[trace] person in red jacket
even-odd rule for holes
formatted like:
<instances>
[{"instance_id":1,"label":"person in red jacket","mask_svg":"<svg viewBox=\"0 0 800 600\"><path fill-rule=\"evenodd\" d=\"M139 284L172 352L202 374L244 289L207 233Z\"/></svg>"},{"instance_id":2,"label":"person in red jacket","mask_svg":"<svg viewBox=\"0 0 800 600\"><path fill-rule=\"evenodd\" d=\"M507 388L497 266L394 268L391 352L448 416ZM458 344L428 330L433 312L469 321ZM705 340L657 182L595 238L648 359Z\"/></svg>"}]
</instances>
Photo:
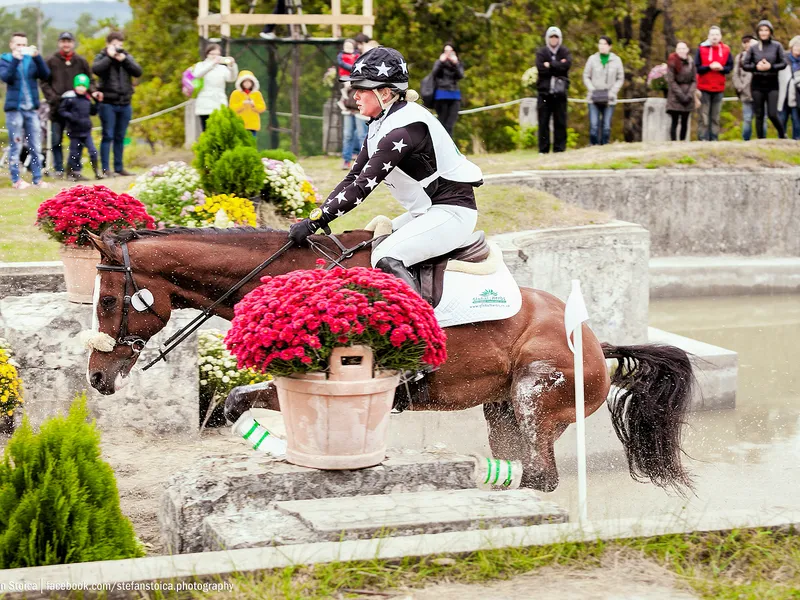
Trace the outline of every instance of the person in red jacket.
<instances>
[{"instance_id":1,"label":"person in red jacket","mask_svg":"<svg viewBox=\"0 0 800 600\"><path fill-rule=\"evenodd\" d=\"M708 38L705 42L701 43L696 52L695 63L697 70L697 88L701 93L701 103L698 130L698 140L703 141L717 141L720 129L720 115L727 75L733 68L733 57L730 47L722 42L722 34L719 26L712 26L709 31Z\"/></svg>"}]
</instances>

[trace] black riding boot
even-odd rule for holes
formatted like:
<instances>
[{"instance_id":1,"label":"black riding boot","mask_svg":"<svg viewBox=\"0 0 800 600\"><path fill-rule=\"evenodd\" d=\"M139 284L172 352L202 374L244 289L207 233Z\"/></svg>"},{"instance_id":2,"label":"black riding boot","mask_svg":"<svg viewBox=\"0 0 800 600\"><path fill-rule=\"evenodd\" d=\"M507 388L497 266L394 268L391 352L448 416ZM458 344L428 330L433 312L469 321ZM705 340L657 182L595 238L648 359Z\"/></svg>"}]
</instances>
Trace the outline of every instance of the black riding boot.
<instances>
[{"instance_id":1,"label":"black riding boot","mask_svg":"<svg viewBox=\"0 0 800 600\"><path fill-rule=\"evenodd\" d=\"M414 290L419 294L421 290L418 282L411 273L404 265L403 262L397 259L389 257L384 257L377 262L376 267L381 270L398 278L405 282Z\"/></svg>"}]
</instances>

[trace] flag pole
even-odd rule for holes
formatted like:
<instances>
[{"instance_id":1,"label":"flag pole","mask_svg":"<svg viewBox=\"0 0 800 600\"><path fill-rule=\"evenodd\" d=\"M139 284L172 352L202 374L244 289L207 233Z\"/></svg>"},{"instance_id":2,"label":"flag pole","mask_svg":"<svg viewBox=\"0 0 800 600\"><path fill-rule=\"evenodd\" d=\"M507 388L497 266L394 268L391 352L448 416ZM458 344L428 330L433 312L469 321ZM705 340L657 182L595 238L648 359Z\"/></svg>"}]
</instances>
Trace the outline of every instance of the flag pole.
<instances>
[{"instance_id":1,"label":"flag pole","mask_svg":"<svg viewBox=\"0 0 800 600\"><path fill-rule=\"evenodd\" d=\"M574 374L576 413L577 458L579 523L585 525L588 521L586 452L585 437L584 370L582 335L582 323L588 320L588 313L582 296L579 280L572 280L572 289L565 308L565 326L568 344L574 355Z\"/></svg>"}]
</instances>

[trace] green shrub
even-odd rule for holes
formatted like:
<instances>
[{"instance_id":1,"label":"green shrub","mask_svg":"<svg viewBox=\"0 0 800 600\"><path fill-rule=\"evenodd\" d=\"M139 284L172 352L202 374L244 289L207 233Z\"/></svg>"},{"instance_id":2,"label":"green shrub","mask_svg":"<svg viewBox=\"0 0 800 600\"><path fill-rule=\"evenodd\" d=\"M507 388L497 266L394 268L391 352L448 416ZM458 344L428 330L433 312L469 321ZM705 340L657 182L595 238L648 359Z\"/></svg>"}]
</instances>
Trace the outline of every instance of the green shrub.
<instances>
[{"instance_id":1,"label":"green shrub","mask_svg":"<svg viewBox=\"0 0 800 600\"><path fill-rule=\"evenodd\" d=\"M238 146L223 153L219 160L214 164L211 176L213 194L226 194L246 198L250 198L257 195L265 184L265 171L258 152L255 148L244 146Z\"/></svg>"},{"instance_id":2,"label":"green shrub","mask_svg":"<svg viewBox=\"0 0 800 600\"><path fill-rule=\"evenodd\" d=\"M93 422L88 422L85 394L74 402L67 417L60 416L49 419L42 425L38 434L34 433L27 418L8 442L0 468L0 565L2 569L137 557L145 554L137 541L130 521L121 513L118 492L113 470L100 456L100 435Z\"/></svg>"},{"instance_id":3,"label":"green shrub","mask_svg":"<svg viewBox=\"0 0 800 600\"><path fill-rule=\"evenodd\" d=\"M538 127L522 127L518 124L513 126L505 126L506 133L513 142L517 149L525 150L528 149L538 149Z\"/></svg>"},{"instance_id":4,"label":"green shrub","mask_svg":"<svg viewBox=\"0 0 800 600\"><path fill-rule=\"evenodd\" d=\"M223 106L213 112L208 119L205 130L193 147L195 158L193 164L200 174L202 187L207 193L215 193L213 178L214 174L214 167L225 152L240 146L255 148L256 142L251 133L246 130L243 122L230 108Z\"/></svg>"},{"instance_id":5,"label":"green shrub","mask_svg":"<svg viewBox=\"0 0 800 600\"><path fill-rule=\"evenodd\" d=\"M279 161L289 160L293 162L298 162L297 156L290 151L281 149L275 149L271 150L265 150L260 153L260 157Z\"/></svg>"}]
</instances>

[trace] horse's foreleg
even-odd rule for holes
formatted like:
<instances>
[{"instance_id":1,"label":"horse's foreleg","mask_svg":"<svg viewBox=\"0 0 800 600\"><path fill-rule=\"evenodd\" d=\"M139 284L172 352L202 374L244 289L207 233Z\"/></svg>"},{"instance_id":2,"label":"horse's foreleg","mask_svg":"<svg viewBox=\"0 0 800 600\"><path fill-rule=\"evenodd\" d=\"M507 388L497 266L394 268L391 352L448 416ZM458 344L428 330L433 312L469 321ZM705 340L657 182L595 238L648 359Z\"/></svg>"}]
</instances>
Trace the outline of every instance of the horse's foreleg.
<instances>
[{"instance_id":1,"label":"horse's foreleg","mask_svg":"<svg viewBox=\"0 0 800 600\"><path fill-rule=\"evenodd\" d=\"M227 420L232 423L236 422L242 414L251 408L255 407L278 411L280 410L276 389L272 381L243 386L239 386L231 390L225 402L224 413Z\"/></svg>"},{"instance_id":2,"label":"horse's foreleg","mask_svg":"<svg viewBox=\"0 0 800 600\"><path fill-rule=\"evenodd\" d=\"M485 403L483 409L488 428L488 436L493 458L525 462L529 454L528 442L517 421L513 407L510 402Z\"/></svg>"}]
</instances>

